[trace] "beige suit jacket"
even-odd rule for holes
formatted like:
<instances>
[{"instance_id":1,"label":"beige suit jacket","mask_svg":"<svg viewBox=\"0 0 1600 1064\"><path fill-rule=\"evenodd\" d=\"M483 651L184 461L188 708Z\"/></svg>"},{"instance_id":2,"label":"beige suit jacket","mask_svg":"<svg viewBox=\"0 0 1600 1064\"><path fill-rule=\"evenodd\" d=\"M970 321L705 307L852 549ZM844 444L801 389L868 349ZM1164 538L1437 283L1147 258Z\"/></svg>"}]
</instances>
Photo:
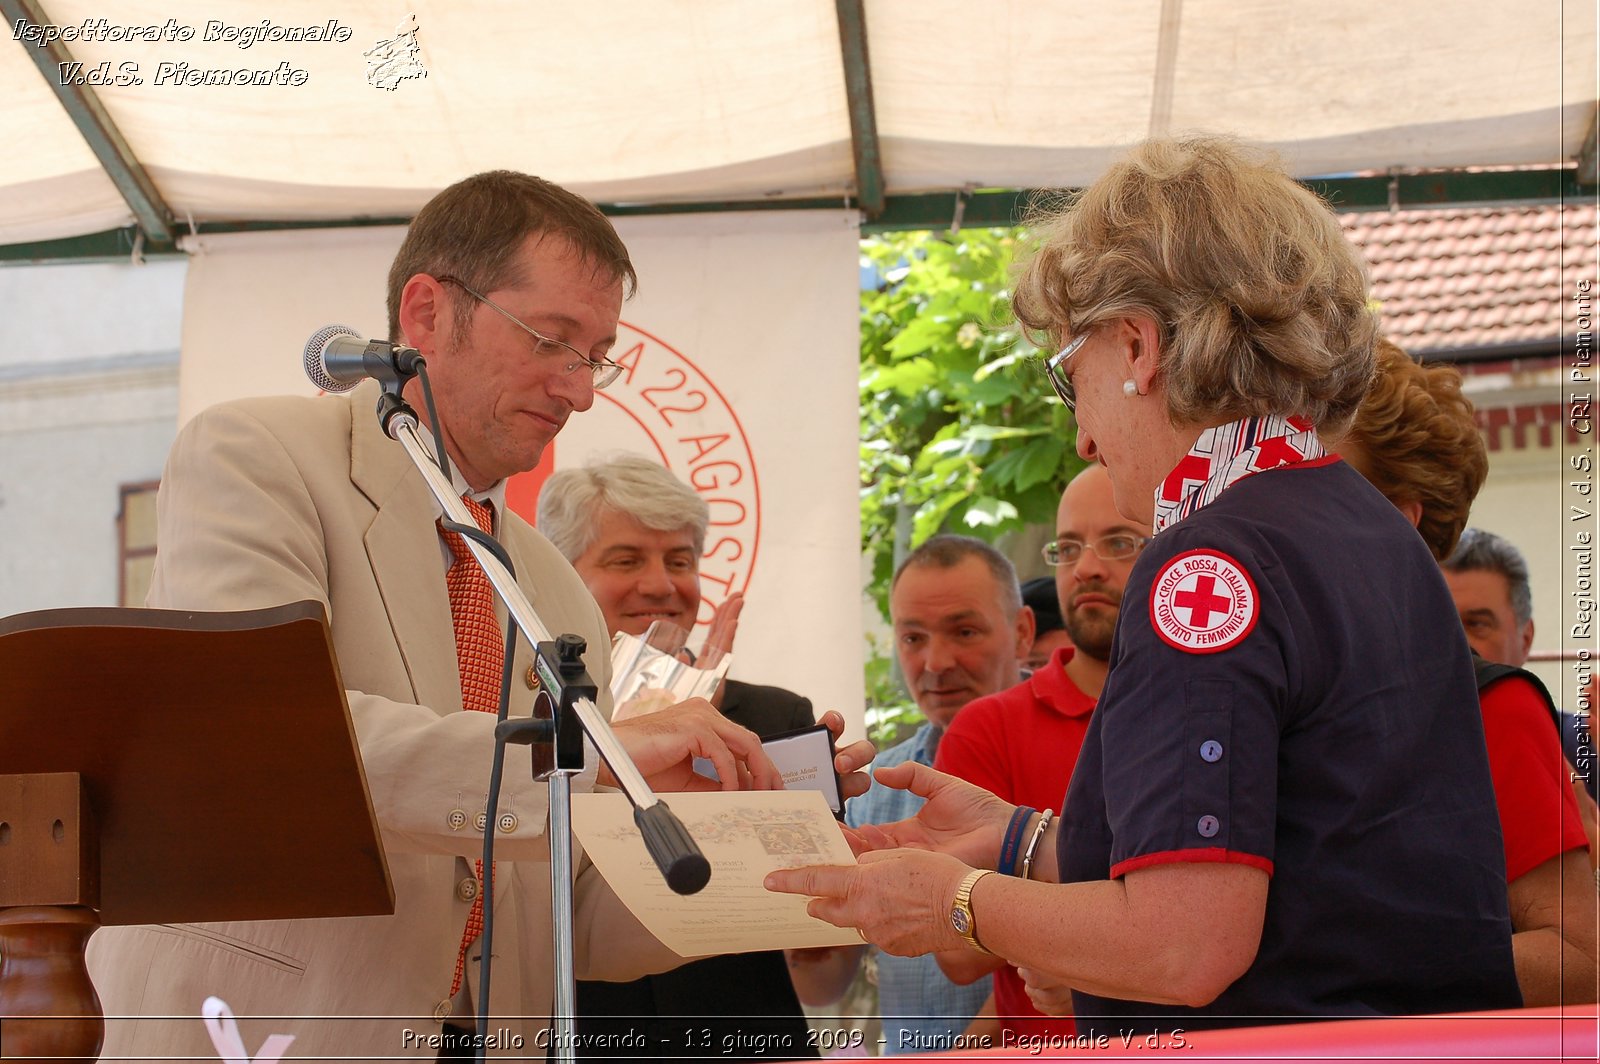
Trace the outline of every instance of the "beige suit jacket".
<instances>
[{"instance_id":1,"label":"beige suit jacket","mask_svg":"<svg viewBox=\"0 0 1600 1064\"><path fill-rule=\"evenodd\" d=\"M158 554L149 605L167 608L233 611L314 598L328 609L339 665L397 897L394 916L101 929L90 943L90 965L108 1017L107 1056L215 1056L198 1014L207 995L221 996L237 1014L285 1017L241 1023L251 1050L270 1032L296 1035L291 1056L433 1056L437 1051L406 1037L438 1033L437 1008L447 996L469 903L459 889L482 845L470 819L485 807L494 715L462 711L450 609L432 496L400 446L382 435L373 412L377 388L368 384L346 397L256 399L223 404L201 414L182 430L172 449L158 498ZM528 747L509 748L499 810L517 817L516 830L498 835L492 1009L532 1054L553 1002L546 788L532 781ZM499 531L528 598L551 632L574 631L588 639L590 670L605 693L610 678L609 645L602 615L575 571L544 538L514 514L505 514ZM575 947L578 978L628 979L681 964L627 913L588 862L581 862L575 893ZM526 641L519 648L511 712L529 712ZM451 828L450 813L459 808L469 815L465 830ZM592 786L592 768L573 788ZM477 1001L475 964L468 972Z\"/></svg>"}]
</instances>

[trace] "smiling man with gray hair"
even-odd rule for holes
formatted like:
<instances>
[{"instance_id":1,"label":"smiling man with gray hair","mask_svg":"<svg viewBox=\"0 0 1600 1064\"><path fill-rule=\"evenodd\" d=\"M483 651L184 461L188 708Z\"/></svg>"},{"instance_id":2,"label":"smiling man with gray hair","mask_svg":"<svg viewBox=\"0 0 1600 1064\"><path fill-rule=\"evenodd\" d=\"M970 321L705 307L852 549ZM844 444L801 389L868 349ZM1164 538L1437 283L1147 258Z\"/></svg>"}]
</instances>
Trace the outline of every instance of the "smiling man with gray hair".
<instances>
[{"instance_id":1,"label":"smiling man with gray hair","mask_svg":"<svg viewBox=\"0 0 1600 1064\"><path fill-rule=\"evenodd\" d=\"M611 632L642 636L658 620L692 631L702 602L699 573L709 516L707 502L661 464L635 455L622 455L553 474L538 496L537 526L577 570L598 603ZM632 1054L622 1041L587 1035L621 1034L643 1027L650 1044L663 1052L699 1052L708 1046L739 1045L741 1054L789 1059L817 1055L780 950L700 959L666 974L625 983L579 982L577 1031L587 1044L584 1056L609 1055L600 1048L614 1040L618 1056ZM765 738L814 725L811 701L785 689L728 680L716 701L725 717ZM743 598L737 592L718 606L708 643L730 648ZM862 743L839 755L851 765L871 759L870 744ZM844 723L838 713L824 716L837 737Z\"/></svg>"}]
</instances>

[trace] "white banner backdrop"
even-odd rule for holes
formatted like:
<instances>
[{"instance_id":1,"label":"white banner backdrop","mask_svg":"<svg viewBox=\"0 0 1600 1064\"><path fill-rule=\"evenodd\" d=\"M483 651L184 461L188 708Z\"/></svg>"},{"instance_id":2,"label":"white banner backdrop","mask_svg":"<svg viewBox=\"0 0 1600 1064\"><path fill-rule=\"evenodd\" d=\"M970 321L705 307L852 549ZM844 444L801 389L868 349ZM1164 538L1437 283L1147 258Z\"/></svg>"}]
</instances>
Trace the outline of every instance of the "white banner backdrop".
<instances>
[{"instance_id":1,"label":"white banner backdrop","mask_svg":"<svg viewBox=\"0 0 1600 1064\"><path fill-rule=\"evenodd\" d=\"M787 687L845 715L852 738L863 734L863 701L857 472L858 232L853 212L773 212L618 219L640 279L638 296L624 306L615 358L628 369L586 412L571 418L538 471L510 482L508 505L530 519L542 472L625 450L659 459L704 496L712 514L702 572L701 634L713 608L734 591L747 593L735 651L734 677ZM387 227L191 237L182 340L179 423L212 403L247 395L314 392L300 369L305 339L325 324L343 323L368 336L385 335L384 278L404 230Z\"/></svg>"}]
</instances>

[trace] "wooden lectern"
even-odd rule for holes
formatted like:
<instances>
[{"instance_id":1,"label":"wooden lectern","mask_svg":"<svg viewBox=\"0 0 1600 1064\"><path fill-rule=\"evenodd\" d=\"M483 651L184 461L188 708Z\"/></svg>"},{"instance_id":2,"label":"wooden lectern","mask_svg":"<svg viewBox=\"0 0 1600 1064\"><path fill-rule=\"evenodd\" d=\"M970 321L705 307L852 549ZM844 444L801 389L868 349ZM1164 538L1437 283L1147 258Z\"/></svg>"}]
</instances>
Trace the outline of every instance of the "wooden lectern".
<instances>
[{"instance_id":1,"label":"wooden lectern","mask_svg":"<svg viewBox=\"0 0 1600 1064\"><path fill-rule=\"evenodd\" d=\"M97 926L391 914L393 891L322 606L307 601L255 611L217 613L113 608L61 609L16 615L0 621L0 868L0 1049L7 1059L96 1060L104 1033L103 1015L84 963L84 945Z\"/></svg>"}]
</instances>

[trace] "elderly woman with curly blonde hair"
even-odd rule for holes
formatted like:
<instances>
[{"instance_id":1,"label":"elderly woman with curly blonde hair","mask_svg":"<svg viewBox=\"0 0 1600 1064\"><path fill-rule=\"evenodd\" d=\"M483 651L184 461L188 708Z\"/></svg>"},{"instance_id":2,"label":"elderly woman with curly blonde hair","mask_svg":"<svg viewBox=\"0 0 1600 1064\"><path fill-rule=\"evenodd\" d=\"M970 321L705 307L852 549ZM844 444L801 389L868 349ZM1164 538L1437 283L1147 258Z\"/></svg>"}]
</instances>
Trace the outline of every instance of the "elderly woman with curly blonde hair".
<instances>
[{"instance_id":1,"label":"elderly woman with curly blonde hair","mask_svg":"<svg viewBox=\"0 0 1600 1064\"><path fill-rule=\"evenodd\" d=\"M880 771L878 779L929 798L918 817L863 834L860 864L774 873L768 886L814 896L809 910L895 953L983 949L1019 966L1044 1011L1064 1011L1068 987L1081 1035L1238 1025L1291 1016L1361 1016L1518 1006L1499 832L1467 652L1444 581L1414 529L1367 481L1320 445L1318 432L1347 425L1371 382L1376 327L1363 268L1328 207L1272 163L1228 139L1201 137L1144 142L1047 224L1014 294L1017 316L1058 351L1045 362L1051 386L1076 413L1078 454L1107 468L1123 516L1152 523L1154 535L1129 576L1107 681L1057 819L916 765Z\"/></svg>"}]
</instances>

